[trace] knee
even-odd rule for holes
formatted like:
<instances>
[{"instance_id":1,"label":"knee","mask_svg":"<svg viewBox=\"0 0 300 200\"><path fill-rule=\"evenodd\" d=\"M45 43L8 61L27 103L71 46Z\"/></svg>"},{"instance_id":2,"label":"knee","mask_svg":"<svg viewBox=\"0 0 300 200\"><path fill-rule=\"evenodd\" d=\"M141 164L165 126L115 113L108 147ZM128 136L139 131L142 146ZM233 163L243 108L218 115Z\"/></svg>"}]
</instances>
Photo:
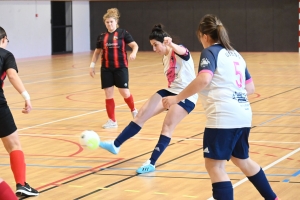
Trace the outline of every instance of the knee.
<instances>
[{"instance_id":1,"label":"knee","mask_svg":"<svg viewBox=\"0 0 300 200\"><path fill-rule=\"evenodd\" d=\"M249 159L243 159L233 158L232 156L231 160L234 164L235 165L243 171L243 170L247 168L248 160Z\"/></svg>"},{"instance_id":2,"label":"knee","mask_svg":"<svg viewBox=\"0 0 300 200\"><path fill-rule=\"evenodd\" d=\"M5 138L2 138L3 143L5 148L8 153L10 153L15 150L21 150L21 144L18 138L18 137L17 133L14 133L10 135Z\"/></svg>"}]
</instances>

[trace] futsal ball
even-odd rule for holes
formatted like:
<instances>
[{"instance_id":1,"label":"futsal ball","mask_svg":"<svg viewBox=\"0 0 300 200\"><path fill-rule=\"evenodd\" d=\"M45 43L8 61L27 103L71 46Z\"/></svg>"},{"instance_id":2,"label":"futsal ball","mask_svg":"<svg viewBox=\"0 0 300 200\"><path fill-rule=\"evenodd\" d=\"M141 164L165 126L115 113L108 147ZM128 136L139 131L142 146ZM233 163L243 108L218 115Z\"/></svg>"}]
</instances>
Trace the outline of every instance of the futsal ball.
<instances>
[{"instance_id":1,"label":"futsal ball","mask_svg":"<svg viewBox=\"0 0 300 200\"><path fill-rule=\"evenodd\" d=\"M100 138L97 133L91 130L86 130L82 132L80 136L80 143L81 145L86 146L90 149L97 149L100 142Z\"/></svg>"}]
</instances>

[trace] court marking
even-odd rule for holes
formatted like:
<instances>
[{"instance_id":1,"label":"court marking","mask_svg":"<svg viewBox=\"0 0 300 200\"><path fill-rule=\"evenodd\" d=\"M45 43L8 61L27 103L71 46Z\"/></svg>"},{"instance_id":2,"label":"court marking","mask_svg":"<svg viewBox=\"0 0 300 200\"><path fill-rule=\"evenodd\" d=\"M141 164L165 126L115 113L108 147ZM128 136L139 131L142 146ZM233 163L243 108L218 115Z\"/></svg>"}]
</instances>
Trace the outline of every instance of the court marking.
<instances>
[{"instance_id":1,"label":"court marking","mask_svg":"<svg viewBox=\"0 0 300 200\"><path fill-rule=\"evenodd\" d=\"M55 123L71 119L77 118L88 115L93 114L100 112L106 111L106 109L102 109L98 110L82 114L73 116L71 117L63 118L61 119L48 122L36 125L24 128L18 129L18 131L21 131L31 129L33 128L42 126ZM146 101L149 99L146 99L142 100L133 102L136 104L142 102ZM116 107L116 108L123 107L123 106L127 106L127 104L122 104L117 106Z\"/></svg>"},{"instance_id":2,"label":"court marking","mask_svg":"<svg viewBox=\"0 0 300 200\"><path fill-rule=\"evenodd\" d=\"M277 160L268 165L261 169L265 170L264 171L270 168L279 163L285 159L300 151L300 148L297 148L297 149L289 153ZM245 178L241 180L234 184L233 183L233 188L237 187L242 184L246 182L247 180L248 182L248 178ZM207 200L215 200L213 199L215 198L211 197Z\"/></svg>"}]
</instances>

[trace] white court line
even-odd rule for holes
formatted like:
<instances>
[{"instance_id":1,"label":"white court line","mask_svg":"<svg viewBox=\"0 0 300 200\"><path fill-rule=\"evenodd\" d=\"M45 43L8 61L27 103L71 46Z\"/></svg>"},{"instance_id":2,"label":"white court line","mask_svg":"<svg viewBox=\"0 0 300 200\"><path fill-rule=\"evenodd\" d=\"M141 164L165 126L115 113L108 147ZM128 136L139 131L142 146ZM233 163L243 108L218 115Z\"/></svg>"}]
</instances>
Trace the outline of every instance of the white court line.
<instances>
[{"instance_id":1,"label":"white court line","mask_svg":"<svg viewBox=\"0 0 300 200\"><path fill-rule=\"evenodd\" d=\"M83 114L70 117L57 120L44 123L28 127L20 129L18 129L18 131L27 130L32 128L39 127L45 125L52 124L54 123L63 121L76 118L92 114L104 111L107 109L100 109L102 110L98 110L90 112ZM134 103L138 103L143 102L149 99L145 99L143 100L142 100L134 102ZM126 105L128 104L121 104L123 105L116 106L116 108L125 106Z\"/></svg>"},{"instance_id":2,"label":"white court line","mask_svg":"<svg viewBox=\"0 0 300 200\"><path fill-rule=\"evenodd\" d=\"M32 82L24 82L24 84L25 86L31 84L46 82L51 81L65 79L77 77L86 76L91 76L87 73L85 74L70 76L69 76L58 78L56 78L44 80ZM162 63L155 63L157 64L145 65L137 67L132 67L129 69L137 69L150 66L154 66L160 64L162 65ZM8 88L6 87L12 87L12 85L9 85L4 87ZM22 77L21 75L20 77Z\"/></svg>"},{"instance_id":3,"label":"white court line","mask_svg":"<svg viewBox=\"0 0 300 200\"><path fill-rule=\"evenodd\" d=\"M272 167L285 159L296 153L300 151L300 148L297 149L284 156L270 164L263 168L262 168L264 171ZM234 188L242 184L247 181L248 181L248 178L245 178L241 180L234 184L233 187ZM211 197L207 200L215 200L213 199L215 198Z\"/></svg>"}]
</instances>

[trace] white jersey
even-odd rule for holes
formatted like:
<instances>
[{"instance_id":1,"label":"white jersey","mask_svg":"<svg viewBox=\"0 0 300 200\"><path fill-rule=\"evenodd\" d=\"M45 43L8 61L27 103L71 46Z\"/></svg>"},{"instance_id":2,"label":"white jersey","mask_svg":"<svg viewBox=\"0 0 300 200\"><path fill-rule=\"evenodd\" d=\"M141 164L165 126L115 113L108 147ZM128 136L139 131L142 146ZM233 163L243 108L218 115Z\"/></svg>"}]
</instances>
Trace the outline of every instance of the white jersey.
<instances>
[{"instance_id":1,"label":"white jersey","mask_svg":"<svg viewBox=\"0 0 300 200\"><path fill-rule=\"evenodd\" d=\"M211 82L199 95L207 117L206 128L234 128L251 127L252 115L251 107L247 97L247 92L245 89L245 84L252 81L251 77L247 69L245 61L237 51L229 51L219 44L215 44L205 49L204 49L201 55L199 67L199 73L209 73L213 76Z\"/></svg>"},{"instance_id":2,"label":"white jersey","mask_svg":"<svg viewBox=\"0 0 300 200\"><path fill-rule=\"evenodd\" d=\"M178 94L185 88L196 78L195 73L194 67L194 63L189 51L186 48L186 54L184 55L180 55L176 54L172 49L168 54L168 55L163 57L164 71L164 73L168 81L168 86L167 90L172 93ZM196 104L198 97L198 93L187 98L189 100L195 104Z\"/></svg>"}]
</instances>

